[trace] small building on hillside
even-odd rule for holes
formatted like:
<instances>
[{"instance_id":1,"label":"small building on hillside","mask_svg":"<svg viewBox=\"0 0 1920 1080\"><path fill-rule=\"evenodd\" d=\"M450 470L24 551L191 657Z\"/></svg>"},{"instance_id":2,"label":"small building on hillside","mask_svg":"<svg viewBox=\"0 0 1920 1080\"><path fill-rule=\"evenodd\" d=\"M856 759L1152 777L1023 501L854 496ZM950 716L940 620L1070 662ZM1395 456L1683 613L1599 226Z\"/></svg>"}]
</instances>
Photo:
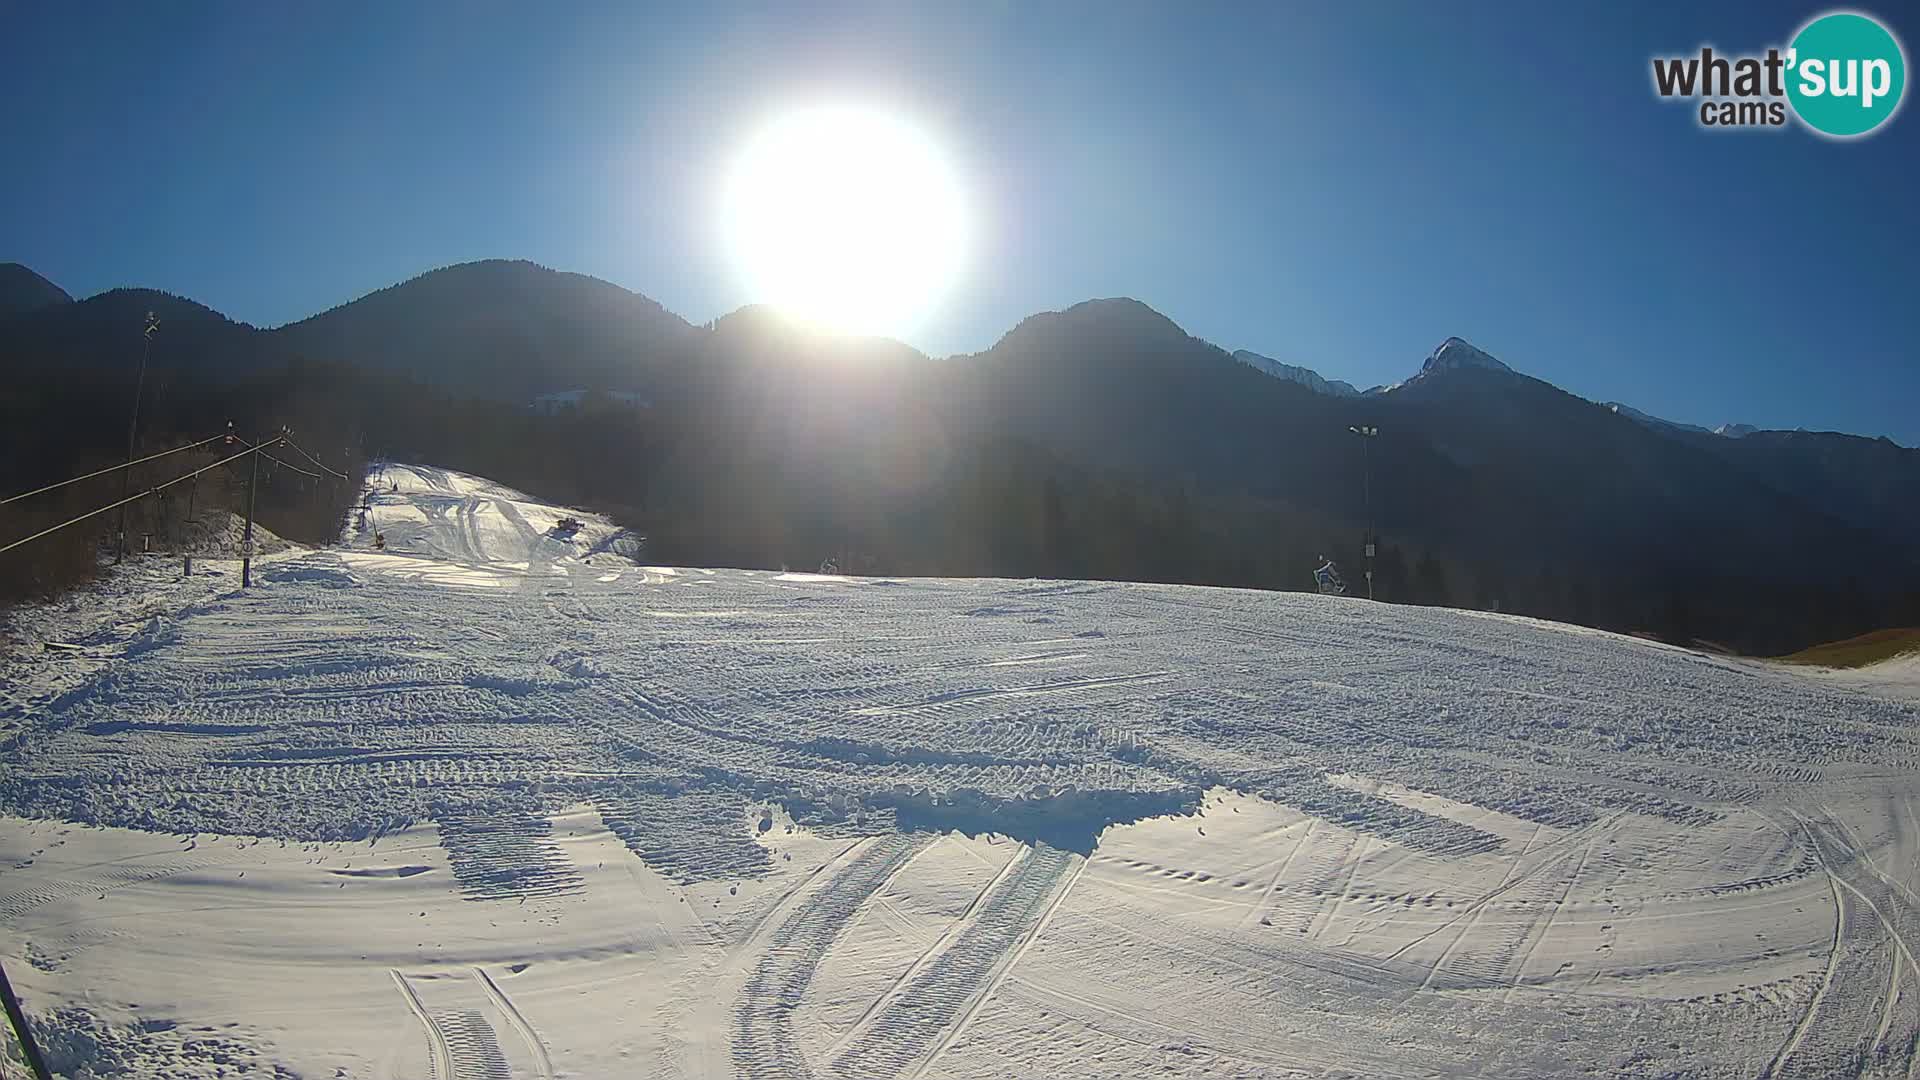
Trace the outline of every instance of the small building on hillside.
<instances>
[{"instance_id":1,"label":"small building on hillside","mask_svg":"<svg viewBox=\"0 0 1920 1080\"><path fill-rule=\"evenodd\" d=\"M641 410L651 408L651 402L643 395L632 392L575 389L538 395L530 403L530 410L539 415L555 416L571 412L576 413L599 407Z\"/></svg>"}]
</instances>

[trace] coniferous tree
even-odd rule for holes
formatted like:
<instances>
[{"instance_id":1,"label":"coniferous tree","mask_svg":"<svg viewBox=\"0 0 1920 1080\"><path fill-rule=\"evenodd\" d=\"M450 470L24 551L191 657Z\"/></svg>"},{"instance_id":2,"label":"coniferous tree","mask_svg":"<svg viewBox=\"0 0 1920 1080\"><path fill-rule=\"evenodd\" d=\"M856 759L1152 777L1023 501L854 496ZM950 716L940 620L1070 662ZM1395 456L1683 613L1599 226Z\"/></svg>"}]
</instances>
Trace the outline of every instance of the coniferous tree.
<instances>
[{"instance_id":1,"label":"coniferous tree","mask_svg":"<svg viewBox=\"0 0 1920 1080\"><path fill-rule=\"evenodd\" d=\"M1391 603L1413 603L1410 576L1401 548L1381 543L1378 547L1378 558L1376 563L1375 598L1381 601Z\"/></svg>"},{"instance_id":2,"label":"coniferous tree","mask_svg":"<svg viewBox=\"0 0 1920 1080\"><path fill-rule=\"evenodd\" d=\"M1451 596L1444 569L1431 550L1424 554L1415 571L1415 593L1417 598L1414 602L1428 606L1451 606Z\"/></svg>"}]
</instances>

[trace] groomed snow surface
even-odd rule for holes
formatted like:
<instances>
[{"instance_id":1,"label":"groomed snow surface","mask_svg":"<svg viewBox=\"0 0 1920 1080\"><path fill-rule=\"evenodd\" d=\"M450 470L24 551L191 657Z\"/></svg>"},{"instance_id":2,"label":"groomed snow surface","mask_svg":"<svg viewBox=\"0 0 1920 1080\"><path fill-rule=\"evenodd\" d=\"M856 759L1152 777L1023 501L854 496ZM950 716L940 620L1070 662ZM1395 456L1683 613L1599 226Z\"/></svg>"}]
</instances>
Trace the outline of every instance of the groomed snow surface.
<instances>
[{"instance_id":1,"label":"groomed snow surface","mask_svg":"<svg viewBox=\"0 0 1920 1080\"><path fill-rule=\"evenodd\" d=\"M12 647L1 714L0 953L60 1066L130 1076L550 1080L563 1077L845 1077L1906 1076L1920 1035L1920 897L1919 708L1896 680L1818 678L1533 620L1294 594L1088 582L890 580L640 566L626 533L469 476L400 465L379 471L341 549L269 557L245 593L233 573L149 587L178 601L165 615L71 618L79 650ZM53 637L44 611L22 625Z\"/></svg>"}]
</instances>

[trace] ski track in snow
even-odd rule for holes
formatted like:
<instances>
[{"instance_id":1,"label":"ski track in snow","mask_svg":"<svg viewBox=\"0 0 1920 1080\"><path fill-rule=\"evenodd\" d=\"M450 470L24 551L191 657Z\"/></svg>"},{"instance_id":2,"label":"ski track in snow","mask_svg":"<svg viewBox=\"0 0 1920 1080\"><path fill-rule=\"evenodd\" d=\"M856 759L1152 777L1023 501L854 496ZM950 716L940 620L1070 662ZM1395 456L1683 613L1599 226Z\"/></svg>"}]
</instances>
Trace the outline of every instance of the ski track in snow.
<instances>
[{"instance_id":1,"label":"ski track in snow","mask_svg":"<svg viewBox=\"0 0 1920 1080\"><path fill-rule=\"evenodd\" d=\"M870 845L803 900L769 935L765 951L753 971L735 1011L733 1057L740 1075L806 1078L815 1075L799 1046L793 1027L793 1012L822 958L851 921L862 904L911 858L919 844L904 835L870 841Z\"/></svg>"},{"instance_id":2,"label":"ski track in snow","mask_svg":"<svg viewBox=\"0 0 1920 1080\"><path fill-rule=\"evenodd\" d=\"M1920 1035L1920 967L1909 949L1920 918L1920 705L1877 682L1785 671L1532 620L1305 595L1110 583L875 579L637 566L634 541L610 524L444 469L387 467L341 549L264 559L254 590L182 587L182 608L99 624L75 651L8 658L0 711L0 811L175 834L366 844L430 821L444 860L326 869L321 888L437 889L489 920L510 909L542 936L447 958L379 953L438 1080L585 1075L559 988L646 984L661 1073L955 1079L1012 1075L1547 1075L1579 1071L1716 1076L1910 1076ZM229 880L255 851L195 846L75 862L42 829L0 879L0 942L20 940L30 976L48 984L126 935L88 929L87 906ZM566 929L608 881L578 851L597 836L640 869L620 879L679 910L646 909L650 936L567 944ZM933 839L946 828L1016 837L1013 855L982 840ZM594 975L596 964L644 964L655 974ZM599 833L554 824L585 806Z\"/></svg>"},{"instance_id":3,"label":"ski track in snow","mask_svg":"<svg viewBox=\"0 0 1920 1080\"><path fill-rule=\"evenodd\" d=\"M1071 866L1073 856L1041 845L1020 856L1009 874L997 880L959 934L891 1000L883 1002L866 1029L855 1038L834 1067L837 1074L850 1077L893 1077L902 1075L909 1065L930 1049L941 1033L961 1020L963 1011L988 989L989 977L1005 963L1017 942L1038 923L1056 886Z\"/></svg>"},{"instance_id":4,"label":"ski track in snow","mask_svg":"<svg viewBox=\"0 0 1920 1080\"><path fill-rule=\"evenodd\" d=\"M471 987L453 983L450 990L438 988L439 982L449 977L436 975L412 976L396 970L389 972L412 1013L425 1029L428 1041L431 1073L436 1080L514 1080L515 1073L501 1046L494 1026L484 1012ZM476 981L488 1006L512 1024L516 1019L511 1005L485 975L475 971ZM430 1005L436 995L456 999L460 1004Z\"/></svg>"}]
</instances>

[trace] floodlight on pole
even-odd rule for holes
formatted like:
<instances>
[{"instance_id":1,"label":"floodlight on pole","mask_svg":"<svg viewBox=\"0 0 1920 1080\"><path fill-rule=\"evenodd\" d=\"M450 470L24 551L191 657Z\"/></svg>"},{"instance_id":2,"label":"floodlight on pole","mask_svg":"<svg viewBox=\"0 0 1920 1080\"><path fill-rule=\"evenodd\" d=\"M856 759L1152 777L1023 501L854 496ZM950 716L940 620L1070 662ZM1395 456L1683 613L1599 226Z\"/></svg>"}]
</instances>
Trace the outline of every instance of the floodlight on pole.
<instances>
[{"instance_id":1,"label":"floodlight on pole","mask_svg":"<svg viewBox=\"0 0 1920 1080\"><path fill-rule=\"evenodd\" d=\"M159 321L153 311L149 310L145 316L143 335L143 349L136 381L136 388L130 417L127 460L127 464L122 473L123 479L121 497L126 498L130 485L130 476L136 453L138 419L144 388L144 375L150 354L152 338L159 326ZM127 511L123 508L120 515L116 548L116 561L123 560L126 552L127 536Z\"/></svg>"},{"instance_id":2,"label":"floodlight on pole","mask_svg":"<svg viewBox=\"0 0 1920 1080\"><path fill-rule=\"evenodd\" d=\"M1349 431L1361 437L1363 444L1363 490L1365 503L1366 531L1364 550L1369 600L1374 599L1374 562L1376 554L1376 538L1374 532L1371 504L1371 444L1380 432L1377 426L1368 425L1349 426Z\"/></svg>"}]
</instances>

